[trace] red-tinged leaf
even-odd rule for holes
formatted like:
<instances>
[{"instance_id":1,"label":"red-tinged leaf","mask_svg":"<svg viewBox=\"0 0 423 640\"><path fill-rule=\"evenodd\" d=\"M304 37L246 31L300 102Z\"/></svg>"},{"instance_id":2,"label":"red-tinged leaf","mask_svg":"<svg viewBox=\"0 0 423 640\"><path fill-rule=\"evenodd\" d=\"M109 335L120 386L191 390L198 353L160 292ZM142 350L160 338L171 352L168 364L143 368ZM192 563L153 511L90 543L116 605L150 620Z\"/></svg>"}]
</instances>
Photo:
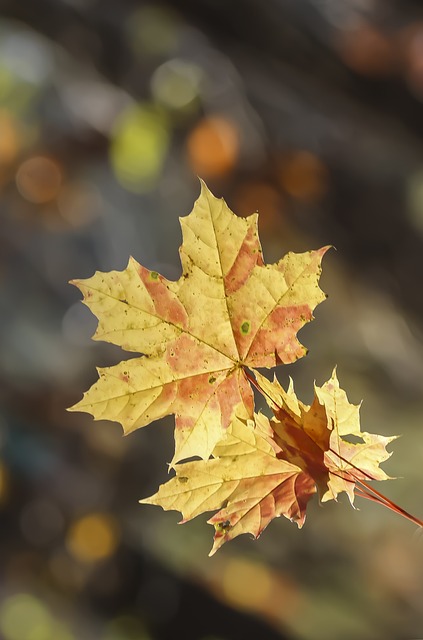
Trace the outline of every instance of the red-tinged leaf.
<instances>
[{"instance_id":1,"label":"red-tinged leaf","mask_svg":"<svg viewBox=\"0 0 423 640\"><path fill-rule=\"evenodd\" d=\"M297 523L300 528L304 524L307 502L316 491L314 481L298 467L277 457L281 450L271 437L272 431L265 426L254 428L254 423L245 423L240 420L234 420L229 428L227 436L214 450L214 458L209 460L188 462L175 465L176 476L160 487L155 495L140 502L159 505L166 510L178 510L183 514L183 523L205 512L218 510L208 522L215 527L214 543L210 556L226 542L244 533L250 533L257 538L272 519L282 515Z\"/></svg>"},{"instance_id":2,"label":"red-tinged leaf","mask_svg":"<svg viewBox=\"0 0 423 640\"><path fill-rule=\"evenodd\" d=\"M386 437L360 431L359 406L350 404L344 390L340 389L335 369L331 379L320 388L315 385L315 396L311 406L305 405L296 398L292 383L287 392L282 388L276 379L272 382L256 372L256 379L275 415L269 424L275 433L274 438L282 450L281 457L298 466L313 478L320 491L322 501L336 499L340 492L346 492L353 505L356 482L360 480L384 480L389 478L379 465L390 457L385 447L396 437ZM356 442L347 441L350 436L354 437ZM266 422L267 418L261 417L261 422Z\"/></svg>"},{"instance_id":3,"label":"red-tinged leaf","mask_svg":"<svg viewBox=\"0 0 423 640\"><path fill-rule=\"evenodd\" d=\"M270 367L280 363L291 363L306 353L296 336L299 329L312 318L313 308L325 298L318 285L322 258L327 248L300 254L289 254L274 265L264 265L257 229L257 214L245 219L234 216L223 200L216 199L202 182L201 194L190 215L181 219L183 241L180 251L183 273L177 283L143 267L131 258L126 269L120 272L97 273L91 278L73 282L83 293L85 303L100 320L94 339L107 341L143 355L99 371L99 379L71 410L88 412L96 418L120 421L126 434L168 414L176 415L174 463L195 455L207 459L235 416L245 420L253 416L253 394L243 371L244 367Z\"/></svg>"}]
</instances>

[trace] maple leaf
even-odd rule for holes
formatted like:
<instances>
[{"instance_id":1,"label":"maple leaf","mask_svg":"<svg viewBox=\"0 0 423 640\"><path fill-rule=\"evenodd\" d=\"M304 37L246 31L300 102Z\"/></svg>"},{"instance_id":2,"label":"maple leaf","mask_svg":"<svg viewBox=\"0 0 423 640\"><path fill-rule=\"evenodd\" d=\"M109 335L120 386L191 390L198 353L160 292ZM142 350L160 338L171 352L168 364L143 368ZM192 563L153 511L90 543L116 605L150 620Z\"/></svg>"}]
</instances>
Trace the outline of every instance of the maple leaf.
<instances>
[{"instance_id":1,"label":"maple leaf","mask_svg":"<svg viewBox=\"0 0 423 640\"><path fill-rule=\"evenodd\" d=\"M344 390L340 388L335 369L330 379L321 387L315 386L315 395L311 406L306 405L297 399L291 379L287 393L281 386L275 377L273 383L255 371L257 381L276 417L269 421L265 416L258 417L262 424L267 422L275 432L274 438L281 449L281 456L286 460L298 466L313 478L320 491L322 502L336 498L340 492L346 492L353 505L357 481L384 480L390 477L378 466L390 456L385 447L398 436L388 437L360 431L359 405L350 404Z\"/></svg>"},{"instance_id":2,"label":"maple leaf","mask_svg":"<svg viewBox=\"0 0 423 640\"><path fill-rule=\"evenodd\" d=\"M259 373L255 372L258 387L266 398L275 415L271 420L261 413L254 414L254 420L233 420L226 436L214 449L213 458L205 461L194 461L175 465L176 476L160 487L156 494L139 502L161 506L164 510L179 510L182 514L184 523L204 512L217 510L216 514L207 521L215 527L214 542L210 556L226 542L244 533L250 533L257 538L273 518L283 515L300 526L304 525L307 503L319 487L322 502L336 498L340 492L346 492L353 505L357 481L389 479L379 464L390 457L385 447L396 437L385 437L360 431L359 405L350 404L345 392L340 388L335 369L330 379L321 387L315 386L315 396L311 407L298 400L291 381L287 392L282 388L276 378L271 382ZM345 439L352 436L360 442L352 443Z\"/></svg>"},{"instance_id":3,"label":"maple leaf","mask_svg":"<svg viewBox=\"0 0 423 640\"><path fill-rule=\"evenodd\" d=\"M156 494L139 502L158 505L167 510L178 510L183 514L182 524L204 512L218 510L208 522L215 527L214 544L209 555L213 555L224 543L244 533L251 533L256 539L273 518L283 515L301 526L304 522L307 503L316 490L314 480L298 466L279 458L282 451L273 438L273 432L268 423L247 421L235 419L229 427L226 438L215 447L212 459L187 462L175 465L176 475L160 487Z\"/></svg>"},{"instance_id":4,"label":"maple leaf","mask_svg":"<svg viewBox=\"0 0 423 640\"><path fill-rule=\"evenodd\" d=\"M126 434L169 414L175 414L175 452L172 464L193 456L207 459L235 417L246 420L253 417L253 394L244 371L245 367L271 367L281 363L292 363L306 353L296 336L298 330L312 319L313 308L325 298L318 284L322 258L328 247L300 254L289 253L277 263L265 266L258 236L256 214L244 219L234 215L223 200L215 198L202 182L200 195L191 213L181 220L183 242L180 251L183 275L175 282L147 269L131 258L126 269L107 273L97 272L89 279L72 281L84 294L84 302L100 320L93 339L108 341L125 349L142 355L110 367L98 369L99 379L70 410L88 412L96 419L107 419L120 422Z\"/></svg>"},{"instance_id":5,"label":"maple leaf","mask_svg":"<svg viewBox=\"0 0 423 640\"><path fill-rule=\"evenodd\" d=\"M180 251L182 275L178 282L170 281L131 258L126 269L107 273L96 272L90 279L72 281L83 293L85 303L100 320L93 339L109 341L139 356L99 370L99 379L70 410L90 412L94 418L119 421L126 434L169 414L175 414L175 454L171 464L176 474L152 496L141 501L180 511L184 522L206 511L216 511L208 522L216 528L211 555L225 542L247 532L257 538L273 518L283 515L303 526L308 501L318 489L322 501L335 499L345 491L353 505L355 495L376 501L423 527L423 523L367 484L367 480L383 480L389 478L379 465L390 456L385 447L394 439L360 431L359 406L350 404L345 392L339 386L335 370L323 387L316 386L312 405L306 405L297 399L292 382L286 392L275 378L272 383L255 370L293 362L306 353L296 334L312 317L313 310L325 297L318 285L322 258L329 247L301 254L289 254L275 264L265 265L257 232L257 214L245 219L235 217L223 200L217 200L202 182L201 193L191 213L181 220L183 242ZM274 413L273 419L254 413L252 384L265 396ZM203 459L180 463L191 456Z\"/></svg>"}]
</instances>

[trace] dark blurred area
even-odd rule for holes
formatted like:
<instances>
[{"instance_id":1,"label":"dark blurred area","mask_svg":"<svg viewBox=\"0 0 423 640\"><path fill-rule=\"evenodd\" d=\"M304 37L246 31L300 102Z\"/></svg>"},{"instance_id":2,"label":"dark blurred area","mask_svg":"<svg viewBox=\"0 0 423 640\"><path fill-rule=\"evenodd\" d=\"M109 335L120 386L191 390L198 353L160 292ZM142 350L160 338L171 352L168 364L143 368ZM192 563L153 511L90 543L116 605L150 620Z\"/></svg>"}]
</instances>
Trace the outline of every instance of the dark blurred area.
<instances>
[{"instance_id":1,"label":"dark blurred area","mask_svg":"<svg viewBox=\"0 0 423 640\"><path fill-rule=\"evenodd\" d=\"M0 0L0 367L2 411L0 417L0 500L1 528L0 637L5 640L250 640L402 640L423 637L423 540L413 525L375 504L311 504L306 525L301 531L285 519L273 522L256 543L244 535L208 559L213 530L202 517L178 528L178 514L136 503L165 481L172 453L172 417L124 438L118 424L93 422L88 415L65 412L96 379L95 367L115 364L122 356L118 348L89 340L97 324L68 280L91 276L95 270L124 269L130 256L170 278L179 278L180 217L188 214L199 193L198 175L241 216L257 211L265 257L271 263L289 250L302 251L332 243L336 248L325 259L321 286L330 296L299 336L310 352L306 359L277 371L283 384L291 374L302 401L311 402L314 379L321 385L335 367L352 403L363 399L362 430L403 437L392 445L394 455L384 468L399 479L377 487L414 515L423 517L423 10L421 2L385 0L281 0L143 2L127 0Z\"/></svg>"}]
</instances>

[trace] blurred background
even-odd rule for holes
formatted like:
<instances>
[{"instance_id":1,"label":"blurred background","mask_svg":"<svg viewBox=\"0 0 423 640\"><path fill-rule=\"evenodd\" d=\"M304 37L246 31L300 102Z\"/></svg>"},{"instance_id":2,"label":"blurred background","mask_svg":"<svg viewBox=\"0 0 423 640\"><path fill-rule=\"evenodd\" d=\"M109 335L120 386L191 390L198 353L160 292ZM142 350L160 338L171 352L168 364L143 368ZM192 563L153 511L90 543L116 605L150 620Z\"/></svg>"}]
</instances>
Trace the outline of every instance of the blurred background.
<instances>
[{"instance_id":1,"label":"blurred background","mask_svg":"<svg viewBox=\"0 0 423 640\"><path fill-rule=\"evenodd\" d=\"M2 403L0 441L0 636L6 640L225 640L250 639L283 640L402 640L423 637L423 539L412 524L372 503L357 500L360 511L351 509L346 499L320 506L314 499L301 532L285 518L272 522L257 543L243 535L208 559L213 530L202 517L178 528L179 514L137 504L165 481L173 450L171 417L124 438L117 423L94 423L88 415L65 412L96 379L95 365L112 365L122 358L118 348L89 340L97 323L67 280L91 276L95 270L124 269L130 254L146 266L176 280L180 275L178 249L181 239L178 217L188 214L199 193L198 175L241 216L260 211L260 231L266 260L271 263L289 250L302 251L330 244L337 248L325 256L322 287L330 296L299 336L310 352L307 358L277 372L283 384L291 374L302 401L311 402L313 381L323 384L337 363L339 379L353 403L362 400L362 429L386 435L403 434L384 470L399 479L377 487L407 510L423 518L423 9L420 2L383 0L277 0L144 2L133 0L0 0L0 370Z\"/></svg>"}]
</instances>

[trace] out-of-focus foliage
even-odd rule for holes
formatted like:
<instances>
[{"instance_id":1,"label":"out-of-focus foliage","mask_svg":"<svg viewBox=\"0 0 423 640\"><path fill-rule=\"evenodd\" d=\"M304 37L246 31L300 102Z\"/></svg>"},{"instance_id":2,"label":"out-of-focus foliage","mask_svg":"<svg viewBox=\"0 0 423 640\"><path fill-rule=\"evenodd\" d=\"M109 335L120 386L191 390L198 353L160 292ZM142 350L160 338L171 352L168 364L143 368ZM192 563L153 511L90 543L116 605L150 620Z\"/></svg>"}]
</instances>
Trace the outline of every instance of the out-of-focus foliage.
<instances>
[{"instance_id":1,"label":"out-of-focus foliage","mask_svg":"<svg viewBox=\"0 0 423 640\"><path fill-rule=\"evenodd\" d=\"M310 350L309 357L289 368L304 399L314 380L327 380L334 362L353 403L365 398L362 410L363 429L391 435L400 432L395 459L385 464L388 475L405 477L385 490L389 497L419 515L422 477L423 299L420 295L423 250L422 9L417 2L308 0L255 2L233 3L187 0L168 3L116 1L3 0L0 10L0 176L1 396L0 505L2 518L0 632L8 640L24 640L36 628L43 638L126 640L150 638L274 638L382 640L423 636L423 547L410 525L374 505L360 505L362 514L339 506L314 507L310 525L299 532L281 519L270 528L259 550L244 535L205 563L210 528L195 520L190 527L175 527L176 514L143 515L135 500L154 491L162 467L173 455L167 425L122 439L119 430L64 411L94 379L93 365L111 366L122 358L115 348L88 340L96 324L67 280L90 277L96 271L123 270L129 255L174 281L181 275L175 245L179 244L178 217L188 210L198 190L195 174L200 172L235 211L248 215L259 209L265 258L270 263L283 253L332 244L339 250L328 257L322 287L332 295L318 312L319 331L301 330L300 339Z\"/></svg>"}]
</instances>

